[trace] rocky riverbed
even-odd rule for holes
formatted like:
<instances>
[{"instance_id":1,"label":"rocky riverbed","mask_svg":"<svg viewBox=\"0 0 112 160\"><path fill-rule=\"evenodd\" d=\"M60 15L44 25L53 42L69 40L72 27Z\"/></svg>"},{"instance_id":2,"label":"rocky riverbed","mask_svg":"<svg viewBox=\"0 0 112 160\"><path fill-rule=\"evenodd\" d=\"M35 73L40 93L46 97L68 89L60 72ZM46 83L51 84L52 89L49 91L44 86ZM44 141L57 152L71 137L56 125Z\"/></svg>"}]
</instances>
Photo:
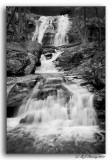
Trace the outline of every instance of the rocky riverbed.
<instances>
[{"instance_id":1,"label":"rocky riverbed","mask_svg":"<svg viewBox=\"0 0 112 160\"><path fill-rule=\"evenodd\" d=\"M58 48L63 52L59 57L54 63L59 72L58 74L33 74L36 69L37 59L39 60L38 56L33 54L35 53L43 52L40 48L38 52L36 50L31 52L31 48L29 52L28 46L23 50L25 51L19 49L19 53L17 53L17 59L13 59L12 56L9 56L10 54L14 53L15 49L8 51L8 61L9 66L7 66L7 75L10 75L10 77L7 77L7 117L15 116L21 104L25 104L30 96L37 82L42 82L44 86L44 82L49 78L52 77L60 79L63 83L70 84L76 84L85 88L91 93L95 95L94 99L94 103L95 109L98 115L97 120L101 130L100 135L99 132L94 134L95 141L94 142L83 140L85 141L76 141L75 137L70 141L68 137L68 141L61 140L61 134L52 134L43 141L41 139L35 138L36 136L35 130L39 130L38 125L36 128L32 128L30 123L28 129L26 124L23 125L24 119L17 127L11 128L9 127L7 131L7 153L52 153L50 154L57 153L61 154L66 153L73 153L78 154L83 153L88 154L97 153L95 154L101 153L105 153L105 140L104 136L105 126L105 57L105 47L104 49L105 44L101 42L98 46L94 43L89 43L85 45L80 44L76 46L62 47ZM29 58L25 58L31 61L30 65L35 61L34 62L33 69L29 66L31 70L26 73L26 68L20 65L21 59L24 60L24 56L29 57L28 52L33 56L35 60ZM51 81L50 86L48 84L47 89L50 88L50 90L43 96L53 93L59 88L62 88L60 81L56 82ZM47 49L47 53L52 51L51 49ZM8 124L10 124L10 119L8 119ZM12 73L12 67L15 70ZM39 97L42 98L42 92ZM15 65L18 66L16 71ZM22 65L25 65L27 63L22 63ZM11 67L11 73L9 70ZM65 93L66 96L69 93ZM21 67L18 69L19 65Z\"/></svg>"}]
</instances>

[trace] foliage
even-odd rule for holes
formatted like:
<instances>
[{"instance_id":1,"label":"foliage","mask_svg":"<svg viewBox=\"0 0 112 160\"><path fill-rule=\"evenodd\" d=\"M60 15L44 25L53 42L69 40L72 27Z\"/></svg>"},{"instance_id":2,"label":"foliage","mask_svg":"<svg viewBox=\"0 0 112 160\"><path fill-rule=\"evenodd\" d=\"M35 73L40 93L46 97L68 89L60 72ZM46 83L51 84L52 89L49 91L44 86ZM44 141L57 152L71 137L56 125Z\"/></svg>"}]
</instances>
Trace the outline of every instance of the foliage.
<instances>
[{"instance_id":1,"label":"foliage","mask_svg":"<svg viewBox=\"0 0 112 160\"><path fill-rule=\"evenodd\" d=\"M6 13L7 15L7 41L16 41L14 42L27 41L28 39L28 33L33 32L35 29L34 19L38 18L39 17L34 14L30 13L30 9L29 11L28 7L7 7Z\"/></svg>"},{"instance_id":2,"label":"foliage","mask_svg":"<svg viewBox=\"0 0 112 160\"><path fill-rule=\"evenodd\" d=\"M87 12L87 7L73 7L71 10L71 8L68 10L72 12L66 12L71 15L69 15L71 22L71 28L68 34L69 40L70 43L80 41L83 43L87 43L90 39L91 37L92 41L98 40L101 40L103 35L104 35L104 30L102 33L101 28L101 27L105 28L105 18L100 18L98 14L98 10L96 7L96 14L91 17L88 17ZM7 41L23 42L31 39L32 36L35 29L35 20L36 20L41 16L33 13L33 11L32 7L7 7L6 11L7 19ZM65 12L64 10L63 15Z\"/></svg>"}]
</instances>

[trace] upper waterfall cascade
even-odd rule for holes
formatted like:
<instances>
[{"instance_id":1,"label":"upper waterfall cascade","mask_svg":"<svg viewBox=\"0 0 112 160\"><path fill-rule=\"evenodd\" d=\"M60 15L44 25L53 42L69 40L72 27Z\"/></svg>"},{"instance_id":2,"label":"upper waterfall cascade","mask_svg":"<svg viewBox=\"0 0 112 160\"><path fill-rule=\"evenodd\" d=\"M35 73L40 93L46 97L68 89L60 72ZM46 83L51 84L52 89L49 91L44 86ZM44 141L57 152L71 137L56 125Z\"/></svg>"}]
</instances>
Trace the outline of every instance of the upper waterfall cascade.
<instances>
[{"instance_id":1,"label":"upper waterfall cascade","mask_svg":"<svg viewBox=\"0 0 112 160\"><path fill-rule=\"evenodd\" d=\"M65 45L69 43L68 41L68 37L67 34L70 28L70 24L71 24L67 15L65 16L63 16L63 15L59 17L57 22L58 26L57 29L57 33L55 35L54 42L54 46L58 46Z\"/></svg>"},{"instance_id":2,"label":"upper waterfall cascade","mask_svg":"<svg viewBox=\"0 0 112 160\"><path fill-rule=\"evenodd\" d=\"M52 43L52 45L57 46L65 45L69 43L68 41L68 37L67 34L69 30L71 25L71 21L69 19L68 15L64 15L60 16L50 16L44 17L46 16L41 16L39 19L35 21L36 27L35 31L32 38L32 41L36 41L36 39L39 43L43 44L42 43L45 33L54 33L55 35L54 34L54 39ZM55 24L55 28L54 26Z\"/></svg>"}]
</instances>

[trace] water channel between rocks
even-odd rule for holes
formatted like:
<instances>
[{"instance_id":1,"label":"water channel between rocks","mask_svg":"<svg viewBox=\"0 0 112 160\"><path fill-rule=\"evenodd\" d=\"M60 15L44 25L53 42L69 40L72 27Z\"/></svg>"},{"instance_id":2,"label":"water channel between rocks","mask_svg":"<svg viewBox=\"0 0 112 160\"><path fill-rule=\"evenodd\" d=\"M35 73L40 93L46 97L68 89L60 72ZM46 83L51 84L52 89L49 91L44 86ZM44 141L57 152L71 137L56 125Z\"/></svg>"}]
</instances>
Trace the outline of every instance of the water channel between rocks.
<instances>
[{"instance_id":1,"label":"water channel between rocks","mask_svg":"<svg viewBox=\"0 0 112 160\"><path fill-rule=\"evenodd\" d=\"M95 96L89 92L85 87L80 86L82 79L74 79L74 83L67 82L67 78L71 79L74 77L68 73L68 75L64 72L58 71L53 61L57 59L63 51L58 51L52 54L52 59L47 59L43 54L41 57L41 66L36 69L36 74L40 74L45 78L36 84L26 104L21 105L18 112L17 116L13 118L8 118L7 123L7 127L8 133L15 129L19 128L19 132L18 137L21 137L22 131L30 134L35 140L33 145L37 147L38 140L45 144L54 145L55 140L59 143L65 141L75 141L76 144L81 141L93 142L98 141L94 134L98 134L101 137L100 140L103 141L103 135L100 133L102 132L97 124L97 114L94 108L93 100ZM14 132L11 136L15 136Z\"/></svg>"}]
</instances>

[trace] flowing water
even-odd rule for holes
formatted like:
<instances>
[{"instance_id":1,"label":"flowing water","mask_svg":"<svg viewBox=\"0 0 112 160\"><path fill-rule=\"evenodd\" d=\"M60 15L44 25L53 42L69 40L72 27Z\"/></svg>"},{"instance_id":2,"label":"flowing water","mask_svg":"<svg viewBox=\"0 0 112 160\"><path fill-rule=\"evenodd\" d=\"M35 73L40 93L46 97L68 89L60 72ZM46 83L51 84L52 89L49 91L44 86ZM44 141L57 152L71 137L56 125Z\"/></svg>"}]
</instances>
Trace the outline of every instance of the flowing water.
<instances>
[{"instance_id":1,"label":"flowing water","mask_svg":"<svg viewBox=\"0 0 112 160\"><path fill-rule=\"evenodd\" d=\"M47 59L43 54L40 59L41 61L41 66L39 67L37 67L37 69L35 73L58 73L58 71L55 67L54 63L52 62L54 61L61 55L62 51L58 51L58 53L56 50L56 53L52 53L52 58L48 60Z\"/></svg>"},{"instance_id":2,"label":"flowing water","mask_svg":"<svg viewBox=\"0 0 112 160\"><path fill-rule=\"evenodd\" d=\"M69 42L68 43L68 38L67 34L70 28L71 22L70 23L69 19L67 15L63 16L64 15L58 17L58 21L57 24L58 22L57 33L55 34L54 45L55 46L67 45Z\"/></svg>"},{"instance_id":3,"label":"flowing water","mask_svg":"<svg viewBox=\"0 0 112 160\"><path fill-rule=\"evenodd\" d=\"M36 21L36 29L32 38L32 41L36 41L37 40L41 45L42 43L43 37L45 32L49 25L49 17L42 16L39 18L40 19Z\"/></svg>"},{"instance_id":4,"label":"flowing water","mask_svg":"<svg viewBox=\"0 0 112 160\"><path fill-rule=\"evenodd\" d=\"M97 114L95 110L93 101L94 99L94 95L88 91L85 87L80 86L76 81L75 84L69 84L64 80L67 76L66 73L58 71L56 67L54 61L64 52L58 50L54 53L52 53L52 59L46 59L45 55L41 55L41 66L37 68L35 74L39 74L43 75L44 79L37 83L34 88L29 98L26 103L21 105L19 109L16 117L12 118L8 118L7 123L7 130L10 131L19 126L22 131L23 127L25 132L29 132L35 139L34 145L36 146L38 141L40 140L47 144L54 143L54 138L51 136L55 135L55 137L59 142L64 141L69 141L71 140L76 142L81 141L85 141L94 142L98 140L94 138L96 133L100 134L100 129L97 123ZM69 23L67 16L60 16L58 20L58 29L56 34L54 43L56 46L68 43L66 37L66 35ZM40 27L38 24L35 33L32 40L38 39L38 42L42 43L43 36L48 25L49 17L40 17L41 22ZM17 135L20 136L22 135Z\"/></svg>"},{"instance_id":5,"label":"flowing water","mask_svg":"<svg viewBox=\"0 0 112 160\"><path fill-rule=\"evenodd\" d=\"M97 115L93 103L94 95L89 92L86 88L82 88L79 84L69 84L65 83L63 79L64 73L58 72L53 62L63 52L59 51L53 54L52 58L48 61L44 55L41 56L41 61L42 65L36 71L36 73L41 74L46 74L45 80L37 83L33 90L31 95L26 104L21 105L16 118L9 118L7 123L8 131L19 126L26 126L25 131L31 133L35 139L36 142L38 138L46 143L50 143L49 136L55 135L59 142L64 141L68 141L72 140L76 141L84 141L95 142L95 133L100 134L100 130L97 124Z\"/></svg>"},{"instance_id":6,"label":"flowing water","mask_svg":"<svg viewBox=\"0 0 112 160\"><path fill-rule=\"evenodd\" d=\"M55 46L59 46L68 44L69 42L68 43L68 38L67 34L70 28L71 24L70 20L69 22L69 17L67 15L63 15L61 16L57 16L51 17L53 16L47 16L49 17L42 16L37 20L35 21L36 25L36 28L34 34L32 38L32 41L36 41L36 40L40 43L42 44L42 41L44 37L44 34L47 32L55 32L54 41L52 44ZM55 21L57 28L56 26L56 31L54 28L54 20Z\"/></svg>"}]
</instances>

